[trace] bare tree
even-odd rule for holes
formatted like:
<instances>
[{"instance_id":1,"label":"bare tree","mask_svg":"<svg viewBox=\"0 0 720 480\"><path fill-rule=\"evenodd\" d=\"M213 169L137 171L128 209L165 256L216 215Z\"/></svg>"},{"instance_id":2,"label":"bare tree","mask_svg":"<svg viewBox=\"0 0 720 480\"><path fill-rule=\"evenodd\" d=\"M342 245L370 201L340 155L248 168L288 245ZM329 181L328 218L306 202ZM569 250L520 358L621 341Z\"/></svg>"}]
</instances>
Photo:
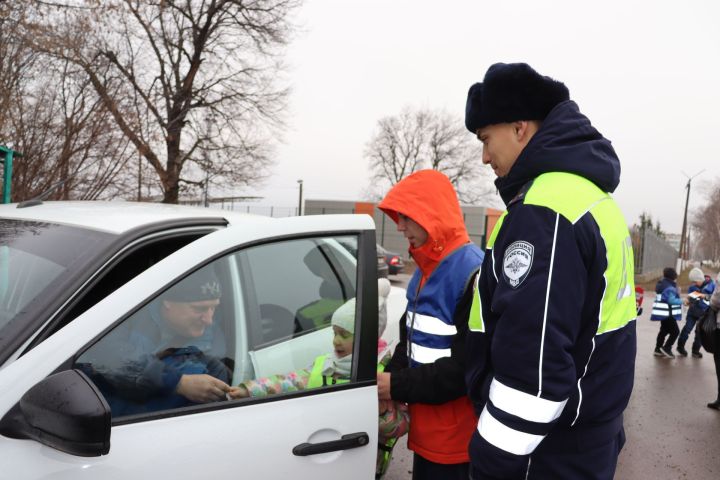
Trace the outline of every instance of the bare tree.
<instances>
[{"instance_id":1,"label":"bare tree","mask_svg":"<svg viewBox=\"0 0 720 480\"><path fill-rule=\"evenodd\" d=\"M365 155L369 162L374 190L370 193L378 196L406 176L420 169L428 168L440 171L447 175L455 187L461 202L468 204L477 204L482 202L493 205L498 204L489 170L484 168L481 161L481 146L465 129L461 120L443 111L435 111L427 109L414 109L406 107L398 115L381 118L378 122L378 129L366 146Z\"/></svg>"},{"instance_id":2,"label":"bare tree","mask_svg":"<svg viewBox=\"0 0 720 480\"><path fill-rule=\"evenodd\" d=\"M85 199L116 196L124 186L118 175L127 159L128 141L114 129L110 128L109 113L89 86L86 78L80 78L68 63L49 63L30 48L22 34L22 26L32 14L29 4L22 2L0 3L0 105L0 139L23 154L13 160L12 199L19 202L47 192L47 198L64 199L74 198Z\"/></svg>"},{"instance_id":3,"label":"bare tree","mask_svg":"<svg viewBox=\"0 0 720 480\"><path fill-rule=\"evenodd\" d=\"M643 230L647 229L657 234L661 238L665 239L667 234L662 230L660 222L657 219L653 224L653 219L651 214L645 211L640 214L638 221L633 227Z\"/></svg>"},{"instance_id":4,"label":"bare tree","mask_svg":"<svg viewBox=\"0 0 720 480\"><path fill-rule=\"evenodd\" d=\"M269 144L270 129L279 127L287 90L276 85L281 69L280 50L287 42L291 29L288 16L301 0L76 0L59 2L45 1L36 7L43 12L27 29L28 38L33 40L34 48L60 61L70 62L83 72L92 88L111 115L115 125L149 164L159 179L164 202L176 203L181 190L198 191L208 181L223 184L248 185L263 179L271 162Z\"/></svg>"},{"instance_id":5,"label":"bare tree","mask_svg":"<svg viewBox=\"0 0 720 480\"><path fill-rule=\"evenodd\" d=\"M691 224L694 234L694 253L702 259L707 259L715 261L720 261L720 179L716 179L706 187L707 195L707 203L692 214Z\"/></svg>"},{"instance_id":6,"label":"bare tree","mask_svg":"<svg viewBox=\"0 0 720 480\"><path fill-rule=\"evenodd\" d=\"M15 95L26 74L27 69L31 66L34 59L32 52L26 48L16 34L15 27L24 17L24 8L22 2L0 2L0 113L0 133L4 133L4 127L8 117L7 113L11 106ZM9 141L5 137L4 141Z\"/></svg>"},{"instance_id":7,"label":"bare tree","mask_svg":"<svg viewBox=\"0 0 720 480\"><path fill-rule=\"evenodd\" d=\"M382 182L389 182L392 186L406 176L420 168L423 161L423 150L426 134L426 125L429 119L425 111L415 111L405 108L399 115L384 117L378 121L378 131L367 145L365 155L370 161L370 167L373 174L371 179Z\"/></svg>"}]
</instances>

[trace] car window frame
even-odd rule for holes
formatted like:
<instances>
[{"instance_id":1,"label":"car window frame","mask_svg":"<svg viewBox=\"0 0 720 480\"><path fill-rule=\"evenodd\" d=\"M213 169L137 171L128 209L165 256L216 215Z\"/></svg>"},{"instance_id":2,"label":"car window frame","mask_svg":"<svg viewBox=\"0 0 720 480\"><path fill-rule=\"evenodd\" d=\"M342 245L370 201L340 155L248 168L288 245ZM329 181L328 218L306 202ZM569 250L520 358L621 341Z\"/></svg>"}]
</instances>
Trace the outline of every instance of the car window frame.
<instances>
[{"instance_id":1,"label":"car window frame","mask_svg":"<svg viewBox=\"0 0 720 480\"><path fill-rule=\"evenodd\" d=\"M351 382L326 386L319 389L311 389L268 396L224 401L181 407L175 409L129 415L111 420L112 427L181 416L278 401L329 393L339 390L362 388L376 384L377 352L377 272L374 230L344 230L314 231L310 233L275 235L260 239L235 245L206 258L182 274L155 288L123 315L93 337L57 368L54 372L70 369L80 356L121 323L127 320L144 308L162 292L186 278L196 271L222 258L226 258L241 250L270 243L295 239L357 235L358 245L356 299L356 329L353 350L359 360L352 363ZM372 362L365 360L371 358Z\"/></svg>"},{"instance_id":2,"label":"car window frame","mask_svg":"<svg viewBox=\"0 0 720 480\"><path fill-rule=\"evenodd\" d=\"M30 351L56 331L55 325L64 320L64 315L72 310L73 306L79 301L118 263L135 249L161 238L169 238L175 235L186 235L192 231L205 232L203 236L225 227L229 224L225 218L188 218L180 221L174 220L159 222L133 229L120 236L108 245L107 254L99 256L89 264L86 274L77 276L69 281L66 290L71 294L57 295L49 301L44 310L53 312L46 316L30 319L26 327L29 334L19 336L10 343L6 352L0 351L0 366L10 363Z\"/></svg>"}]
</instances>

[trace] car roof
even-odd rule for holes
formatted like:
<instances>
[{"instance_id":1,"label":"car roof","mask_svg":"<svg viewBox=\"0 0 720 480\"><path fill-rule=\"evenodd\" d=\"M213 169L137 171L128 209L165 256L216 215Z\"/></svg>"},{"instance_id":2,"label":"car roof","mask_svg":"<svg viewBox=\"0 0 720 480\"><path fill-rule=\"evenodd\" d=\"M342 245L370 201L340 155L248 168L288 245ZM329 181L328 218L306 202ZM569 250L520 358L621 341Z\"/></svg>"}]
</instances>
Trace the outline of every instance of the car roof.
<instances>
[{"instance_id":1,"label":"car roof","mask_svg":"<svg viewBox=\"0 0 720 480\"><path fill-rule=\"evenodd\" d=\"M18 204L0 204L0 218L7 218L63 224L92 229L117 234L122 234L132 229L164 221L188 218L222 218L233 224L251 221L272 221L272 218L213 208L207 208L156 203L117 201L47 201L23 208L17 208Z\"/></svg>"}]
</instances>

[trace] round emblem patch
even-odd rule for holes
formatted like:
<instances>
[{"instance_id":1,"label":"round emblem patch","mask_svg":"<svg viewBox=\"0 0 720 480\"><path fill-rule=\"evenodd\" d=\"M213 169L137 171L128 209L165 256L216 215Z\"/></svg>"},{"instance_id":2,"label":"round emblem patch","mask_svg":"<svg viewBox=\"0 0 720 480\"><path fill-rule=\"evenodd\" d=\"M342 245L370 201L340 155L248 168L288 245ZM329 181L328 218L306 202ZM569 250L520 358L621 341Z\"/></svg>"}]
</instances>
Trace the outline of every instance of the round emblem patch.
<instances>
[{"instance_id":1,"label":"round emblem patch","mask_svg":"<svg viewBox=\"0 0 720 480\"><path fill-rule=\"evenodd\" d=\"M508 284L513 288L517 288L525 279L529 273L533 262L534 246L526 241L515 241L506 249L503 261L503 275Z\"/></svg>"}]
</instances>

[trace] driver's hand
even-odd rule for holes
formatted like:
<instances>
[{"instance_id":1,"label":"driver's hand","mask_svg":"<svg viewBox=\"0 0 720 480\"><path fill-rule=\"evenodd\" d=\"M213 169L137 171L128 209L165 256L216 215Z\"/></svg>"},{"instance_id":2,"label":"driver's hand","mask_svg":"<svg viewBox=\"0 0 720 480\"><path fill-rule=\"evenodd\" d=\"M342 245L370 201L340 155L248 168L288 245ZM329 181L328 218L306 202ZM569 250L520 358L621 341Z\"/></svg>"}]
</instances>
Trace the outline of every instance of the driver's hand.
<instances>
[{"instance_id":1,"label":"driver's hand","mask_svg":"<svg viewBox=\"0 0 720 480\"><path fill-rule=\"evenodd\" d=\"M246 398L250 396L249 392L245 386L237 386L231 387L227 395L228 399L237 399Z\"/></svg>"},{"instance_id":2,"label":"driver's hand","mask_svg":"<svg viewBox=\"0 0 720 480\"><path fill-rule=\"evenodd\" d=\"M231 387L224 382L216 378L206 374L187 374L182 376L176 388L176 392L191 401L198 403L205 403L222 400L226 400L226 393L230 391Z\"/></svg>"}]
</instances>

